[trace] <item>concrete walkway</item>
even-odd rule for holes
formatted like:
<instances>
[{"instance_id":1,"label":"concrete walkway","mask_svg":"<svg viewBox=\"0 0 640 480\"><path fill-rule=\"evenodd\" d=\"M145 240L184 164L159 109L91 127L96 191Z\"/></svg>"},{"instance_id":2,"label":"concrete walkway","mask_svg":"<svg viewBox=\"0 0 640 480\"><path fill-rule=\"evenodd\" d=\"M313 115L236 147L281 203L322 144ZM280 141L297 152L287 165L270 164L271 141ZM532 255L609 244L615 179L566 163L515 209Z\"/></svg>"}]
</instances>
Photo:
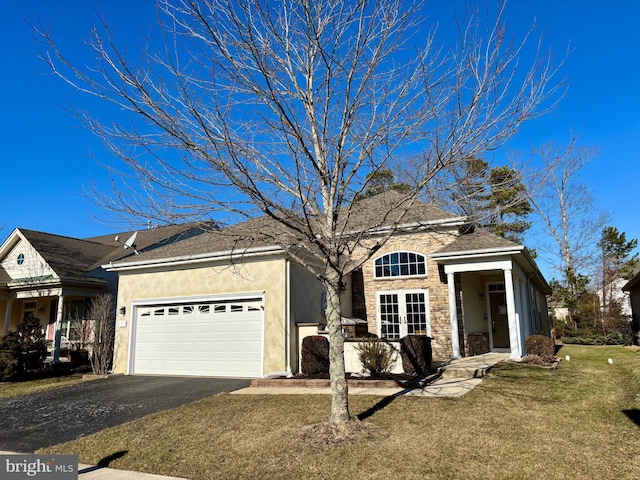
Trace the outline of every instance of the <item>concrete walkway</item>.
<instances>
[{"instance_id":1,"label":"concrete walkway","mask_svg":"<svg viewBox=\"0 0 640 480\"><path fill-rule=\"evenodd\" d=\"M501 353L488 353L482 355L467 357L440 363L436 365L441 372L441 378L423 388L410 389L396 388L369 388L353 387L349 388L349 395L405 396L432 397L459 397L467 393L480 383L486 372L498 363L509 359L509 354ZM267 394L271 395L306 394L331 394L331 387L301 387L249 387L233 391L231 395L258 395Z\"/></svg>"}]
</instances>

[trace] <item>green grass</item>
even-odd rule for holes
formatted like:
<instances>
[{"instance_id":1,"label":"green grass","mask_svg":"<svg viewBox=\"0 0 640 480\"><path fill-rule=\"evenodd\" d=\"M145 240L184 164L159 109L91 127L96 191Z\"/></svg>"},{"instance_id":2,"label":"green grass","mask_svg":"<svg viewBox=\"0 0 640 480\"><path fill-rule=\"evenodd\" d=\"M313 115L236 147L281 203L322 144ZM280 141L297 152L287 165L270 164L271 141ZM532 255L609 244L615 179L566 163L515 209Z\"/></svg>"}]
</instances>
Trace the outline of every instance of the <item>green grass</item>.
<instances>
[{"instance_id":1,"label":"green grass","mask_svg":"<svg viewBox=\"0 0 640 480\"><path fill-rule=\"evenodd\" d=\"M514 364L499 364L475 390L460 398L436 399L401 397L381 403L382 397L351 396L352 415L377 410L365 420L376 427L374 436L324 448L310 446L303 442L303 429L308 425L325 421L328 417L330 398L322 395L217 395L175 410L158 414L72 442L47 449L48 453L78 453L82 462L96 464L107 457L118 458L109 463L112 468L136 470L195 479L262 478L276 479L319 478L397 479L412 478L454 479L640 479L640 425L640 368L640 353L620 347L564 346L558 354L563 358L569 353L571 362L563 360L557 370Z\"/></svg>"},{"instance_id":2,"label":"green grass","mask_svg":"<svg viewBox=\"0 0 640 480\"><path fill-rule=\"evenodd\" d=\"M0 382L0 399L11 398L60 387L72 385L83 381L83 374L73 374L71 375L61 376L34 380L7 382Z\"/></svg>"}]
</instances>

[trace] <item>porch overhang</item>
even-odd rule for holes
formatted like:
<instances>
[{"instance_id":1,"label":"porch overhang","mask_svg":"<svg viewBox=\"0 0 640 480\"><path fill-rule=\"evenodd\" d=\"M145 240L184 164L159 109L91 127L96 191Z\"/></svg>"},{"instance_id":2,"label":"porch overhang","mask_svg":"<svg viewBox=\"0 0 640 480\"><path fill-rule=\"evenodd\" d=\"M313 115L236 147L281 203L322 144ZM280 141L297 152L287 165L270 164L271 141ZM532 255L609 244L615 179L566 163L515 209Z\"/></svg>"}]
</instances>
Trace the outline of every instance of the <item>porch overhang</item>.
<instances>
[{"instance_id":1,"label":"porch overhang","mask_svg":"<svg viewBox=\"0 0 640 480\"><path fill-rule=\"evenodd\" d=\"M523 319L527 317L528 313L525 300L527 283L532 282L546 295L552 293L546 281L539 271L535 262L524 246L514 245L505 247L470 250L436 252L430 255L435 262L442 266L448 286L452 345L452 357L457 359L461 357L458 335L458 317L456 305L455 274L469 273L490 274L501 273L504 280L509 337L510 355L511 359L520 359L524 354L524 332Z\"/></svg>"},{"instance_id":2,"label":"porch overhang","mask_svg":"<svg viewBox=\"0 0 640 480\"><path fill-rule=\"evenodd\" d=\"M80 296L92 296L99 292L108 289L108 284L105 280L96 278L61 278L50 275L46 276L14 279L7 283L7 289L8 297L17 299L36 298L65 295Z\"/></svg>"},{"instance_id":3,"label":"porch overhang","mask_svg":"<svg viewBox=\"0 0 640 480\"><path fill-rule=\"evenodd\" d=\"M495 270L514 269L535 283L544 295L551 295L551 289L526 247L518 245L513 247L471 250L454 252L437 252L430 255L436 263L443 266L445 274L450 273L479 272Z\"/></svg>"}]
</instances>

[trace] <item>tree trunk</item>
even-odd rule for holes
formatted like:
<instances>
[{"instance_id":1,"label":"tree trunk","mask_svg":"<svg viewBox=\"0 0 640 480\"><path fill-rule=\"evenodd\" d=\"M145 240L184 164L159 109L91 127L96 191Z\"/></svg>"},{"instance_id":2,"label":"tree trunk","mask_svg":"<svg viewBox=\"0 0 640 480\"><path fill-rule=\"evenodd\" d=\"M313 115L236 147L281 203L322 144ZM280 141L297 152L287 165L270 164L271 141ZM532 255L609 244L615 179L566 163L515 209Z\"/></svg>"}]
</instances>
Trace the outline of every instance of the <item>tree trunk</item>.
<instances>
[{"instance_id":1,"label":"tree trunk","mask_svg":"<svg viewBox=\"0 0 640 480\"><path fill-rule=\"evenodd\" d=\"M332 398L330 420L331 425L336 425L351 420L348 403L348 386L345 371L344 348L344 337L341 322L340 287L340 281L336 278L325 282L327 301L326 315L330 347L329 346L330 369L331 391Z\"/></svg>"}]
</instances>

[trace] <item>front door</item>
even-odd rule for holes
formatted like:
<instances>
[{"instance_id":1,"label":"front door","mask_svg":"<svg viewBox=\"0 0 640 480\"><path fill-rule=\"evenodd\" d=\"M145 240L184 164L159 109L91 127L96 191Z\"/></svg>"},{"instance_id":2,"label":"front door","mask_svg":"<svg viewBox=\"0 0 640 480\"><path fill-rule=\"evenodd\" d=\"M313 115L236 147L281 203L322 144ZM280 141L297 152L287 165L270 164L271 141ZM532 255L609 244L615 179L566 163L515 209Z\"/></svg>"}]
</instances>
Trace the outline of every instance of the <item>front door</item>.
<instances>
[{"instance_id":1,"label":"front door","mask_svg":"<svg viewBox=\"0 0 640 480\"><path fill-rule=\"evenodd\" d=\"M378 333L381 338L398 339L410 334L431 336L428 299L428 289L421 290L402 290L377 292Z\"/></svg>"},{"instance_id":2,"label":"front door","mask_svg":"<svg viewBox=\"0 0 640 480\"><path fill-rule=\"evenodd\" d=\"M508 321L506 299L506 295L503 285L489 285L489 296L491 319L492 349L510 349Z\"/></svg>"}]
</instances>

